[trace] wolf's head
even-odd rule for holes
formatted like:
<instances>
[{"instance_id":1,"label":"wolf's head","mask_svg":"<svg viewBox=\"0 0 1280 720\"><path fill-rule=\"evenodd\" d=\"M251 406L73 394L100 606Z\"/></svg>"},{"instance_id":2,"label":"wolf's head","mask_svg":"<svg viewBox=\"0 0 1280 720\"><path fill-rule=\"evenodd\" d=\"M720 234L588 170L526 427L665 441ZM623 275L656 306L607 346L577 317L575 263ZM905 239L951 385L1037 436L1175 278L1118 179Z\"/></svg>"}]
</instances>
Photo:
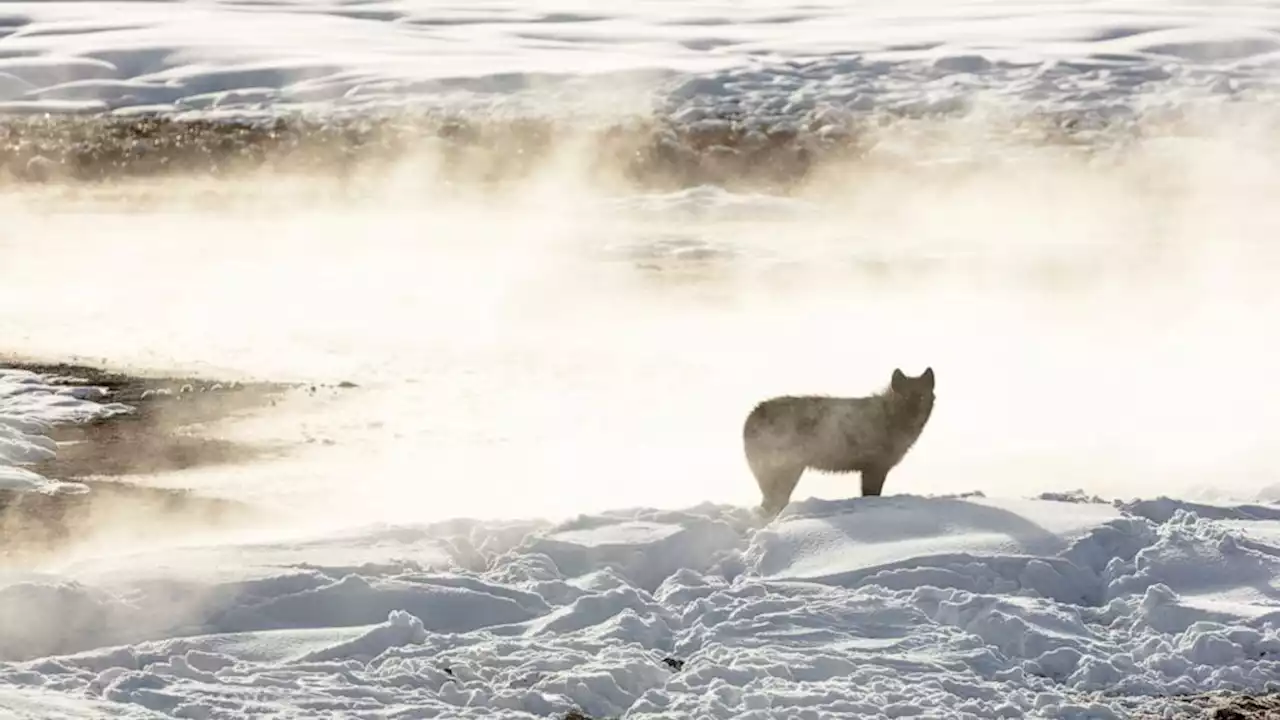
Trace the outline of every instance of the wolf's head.
<instances>
[{"instance_id":1,"label":"wolf's head","mask_svg":"<svg viewBox=\"0 0 1280 720\"><path fill-rule=\"evenodd\" d=\"M898 396L912 405L927 404L931 405L934 398L935 379L932 367L927 367L919 377L909 377L899 369L894 370L891 379L890 387L893 394Z\"/></svg>"}]
</instances>

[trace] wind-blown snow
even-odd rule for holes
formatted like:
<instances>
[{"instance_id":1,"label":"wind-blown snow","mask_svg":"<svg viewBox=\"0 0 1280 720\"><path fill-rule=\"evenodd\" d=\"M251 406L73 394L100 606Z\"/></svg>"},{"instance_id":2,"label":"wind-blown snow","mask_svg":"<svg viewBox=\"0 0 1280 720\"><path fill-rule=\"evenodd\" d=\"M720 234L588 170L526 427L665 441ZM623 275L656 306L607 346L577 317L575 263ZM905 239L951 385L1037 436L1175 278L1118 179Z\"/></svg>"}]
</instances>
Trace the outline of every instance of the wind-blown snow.
<instances>
[{"instance_id":1,"label":"wind-blown snow","mask_svg":"<svg viewBox=\"0 0 1280 720\"><path fill-rule=\"evenodd\" d=\"M354 716L543 717L576 709L595 717L823 717L830 713L875 717L1120 717L1161 697L1215 689L1259 691L1274 687L1280 667L1280 588L1276 587L1280 508L1209 507L1173 501L1105 504L1074 495L1051 500L901 496L797 503L776 524L760 529L749 510L707 504L678 511L635 510L580 517L563 523L478 521L366 528L332 537L171 548L64 563L55 575L9 577L0 593L0 698L49 711L77 697L86 716L144 709L173 718L300 712Z\"/></svg>"},{"instance_id":2,"label":"wind-blown snow","mask_svg":"<svg viewBox=\"0 0 1280 720\"><path fill-rule=\"evenodd\" d=\"M27 371L0 368L0 490L55 492L86 490L82 484L51 480L24 467L55 458L58 444L48 435L53 426L59 424L90 422L129 412L132 408L119 403L97 402L105 397L105 389L93 386L61 383L50 385L51 378Z\"/></svg>"}]
</instances>

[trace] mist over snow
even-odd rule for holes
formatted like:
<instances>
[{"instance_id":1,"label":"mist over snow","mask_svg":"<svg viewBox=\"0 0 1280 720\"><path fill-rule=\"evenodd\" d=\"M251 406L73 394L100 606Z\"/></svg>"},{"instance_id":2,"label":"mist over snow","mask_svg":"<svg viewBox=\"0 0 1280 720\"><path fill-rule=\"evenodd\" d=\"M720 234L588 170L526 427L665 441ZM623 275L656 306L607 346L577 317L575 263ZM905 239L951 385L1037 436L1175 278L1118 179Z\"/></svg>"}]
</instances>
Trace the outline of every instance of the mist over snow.
<instances>
[{"instance_id":1,"label":"mist over snow","mask_svg":"<svg viewBox=\"0 0 1280 720\"><path fill-rule=\"evenodd\" d=\"M206 428L223 438L299 447L280 457L126 479L249 504L270 520L229 530L125 543L84 539L31 564L7 558L0 572L0 717L560 717L575 710L593 717L1194 717L1194 693L1276 690L1280 482L1272 437L1280 422L1277 310L1280 165L1275 138L1280 9L1264 2L637 2L616 4L370 1L104 2L0 2L0 113L49 124L86 117L236 120L264 129L302 117L356 128L402 111L428 115L463 136L470 121L505 142L535 125L549 150L526 175L501 183L458 181L459 152L447 136L425 138L392 164L299 174L265 170L74 184L64 161L39 156L18 169L48 181L4 184L0 197L0 348L11 354L240 379L359 385L323 398L301 393ZM857 498L857 479L807 474L781 517L766 526L753 514L760 495L741 455L741 422L754 402L778 393L866 394L931 365L937 374L937 409L880 498ZM95 492L37 469L60 452L54 429L135 412L90 385L0 367L0 489L13 495ZM589 129L612 125L622 134L651 129L664 162L740 161L746 149L794 144L811 173L776 186L603 184L593 172L614 162L589 141ZM161 150L126 138L137 158Z\"/></svg>"}]
</instances>

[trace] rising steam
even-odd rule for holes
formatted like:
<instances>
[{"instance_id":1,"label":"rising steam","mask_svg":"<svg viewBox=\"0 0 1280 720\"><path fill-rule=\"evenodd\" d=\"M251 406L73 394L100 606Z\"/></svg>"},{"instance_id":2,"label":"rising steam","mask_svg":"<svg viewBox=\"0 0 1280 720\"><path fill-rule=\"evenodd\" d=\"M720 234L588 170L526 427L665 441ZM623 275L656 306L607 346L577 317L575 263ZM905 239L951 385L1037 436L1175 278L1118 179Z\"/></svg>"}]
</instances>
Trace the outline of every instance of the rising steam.
<instances>
[{"instance_id":1,"label":"rising steam","mask_svg":"<svg viewBox=\"0 0 1280 720\"><path fill-rule=\"evenodd\" d=\"M711 189L643 194L592 181L583 168L601 164L590 144L571 134L537 171L499 186L452 182L431 143L394 165L339 177L248 174L222 180L139 181L93 190L48 186L7 191L0 286L0 334L15 353L101 357L120 364L284 380L356 381L360 391L321 402L287 404L225 432L265 440L324 439L290 459L155 479L280 508L280 518L357 522L490 515L549 516L634 505L681 506L705 501L755 504L759 498L741 457L739 429L750 403L774 393L863 394L884 385L893 369L938 371L938 409L917 447L890 480L886 493L983 492L1020 495L1077 488L1109 497L1209 491L1256 498L1278 463L1268 441L1280 407L1280 388L1266 379L1277 353L1274 197L1280 178L1268 111L1244 108L1236 115L1147 125L1124 137L1054 142L1017 133L1018 120L985 114L944 121L902 121L863 138L867 152L824 163L779 198L733 196ZM854 493L846 479L802 479L796 497Z\"/></svg>"}]
</instances>

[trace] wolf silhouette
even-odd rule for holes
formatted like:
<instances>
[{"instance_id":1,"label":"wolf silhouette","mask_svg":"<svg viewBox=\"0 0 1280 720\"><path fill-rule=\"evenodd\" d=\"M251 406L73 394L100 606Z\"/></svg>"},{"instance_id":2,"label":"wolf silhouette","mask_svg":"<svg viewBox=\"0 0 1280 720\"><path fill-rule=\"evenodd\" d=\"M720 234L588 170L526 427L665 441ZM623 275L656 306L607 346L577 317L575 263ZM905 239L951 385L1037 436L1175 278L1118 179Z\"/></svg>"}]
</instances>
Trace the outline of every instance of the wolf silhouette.
<instances>
[{"instance_id":1,"label":"wolf silhouette","mask_svg":"<svg viewBox=\"0 0 1280 720\"><path fill-rule=\"evenodd\" d=\"M899 369L894 369L888 387L874 395L862 397L778 396L758 403L749 414L742 429L746 459L762 493L761 513L770 521L785 508L805 469L836 473L860 472L862 496L880 496L889 470L895 467L918 440L933 410L935 379L931 366L918 377L907 376Z\"/></svg>"}]
</instances>

